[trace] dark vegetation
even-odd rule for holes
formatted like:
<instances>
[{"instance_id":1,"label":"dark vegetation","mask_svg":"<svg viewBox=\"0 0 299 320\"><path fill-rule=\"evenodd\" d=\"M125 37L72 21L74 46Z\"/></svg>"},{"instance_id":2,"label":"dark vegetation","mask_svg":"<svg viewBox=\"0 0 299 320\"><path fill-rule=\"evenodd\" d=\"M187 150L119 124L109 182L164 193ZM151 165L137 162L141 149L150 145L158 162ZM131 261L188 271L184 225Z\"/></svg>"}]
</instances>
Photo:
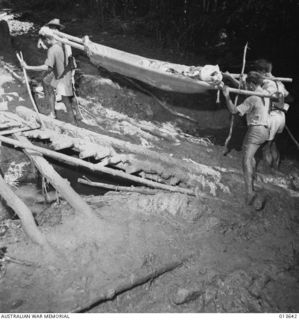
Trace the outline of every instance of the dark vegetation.
<instances>
[{"instance_id":1,"label":"dark vegetation","mask_svg":"<svg viewBox=\"0 0 299 320\"><path fill-rule=\"evenodd\" d=\"M277 51L285 51L287 45L290 49L295 48L298 38L296 30L299 26L297 15L299 4L299 0L266 0L262 1L254 0L243 1L239 0L222 1L216 0L149 0L145 1L133 0L31 0L25 1L13 0L16 4L39 10L45 9L67 14L72 13L82 17L88 17L97 20L100 27L104 27L105 23L112 20L122 22L122 28L126 31L142 33L155 38L158 42L168 46L175 46L183 50L190 50L196 52L200 52L204 49L220 44L219 37L222 30L226 29L228 37L227 41L249 42L252 48L261 45L268 49L275 48L274 54L277 55Z\"/></svg>"}]
</instances>

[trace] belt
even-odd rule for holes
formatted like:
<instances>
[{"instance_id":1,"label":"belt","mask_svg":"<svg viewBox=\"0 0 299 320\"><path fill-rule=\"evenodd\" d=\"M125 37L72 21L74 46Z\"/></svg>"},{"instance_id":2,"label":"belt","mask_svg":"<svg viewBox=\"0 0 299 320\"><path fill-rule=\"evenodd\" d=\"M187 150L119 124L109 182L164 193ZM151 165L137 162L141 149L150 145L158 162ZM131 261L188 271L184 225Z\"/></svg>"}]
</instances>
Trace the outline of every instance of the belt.
<instances>
[{"instance_id":1,"label":"belt","mask_svg":"<svg viewBox=\"0 0 299 320\"><path fill-rule=\"evenodd\" d=\"M268 125L256 124L250 124L252 125L248 125L248 127L261 126L266 128L267 129L270 127Z\"/></svg>"}]
</instances>

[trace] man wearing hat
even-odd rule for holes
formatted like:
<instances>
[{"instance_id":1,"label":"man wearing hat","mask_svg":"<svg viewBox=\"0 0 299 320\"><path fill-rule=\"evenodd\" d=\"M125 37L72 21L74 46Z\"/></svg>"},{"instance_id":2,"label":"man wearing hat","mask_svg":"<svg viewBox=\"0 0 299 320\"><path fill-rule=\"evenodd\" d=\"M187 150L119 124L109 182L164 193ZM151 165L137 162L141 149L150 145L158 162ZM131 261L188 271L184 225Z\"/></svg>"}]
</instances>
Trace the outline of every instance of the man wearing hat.
<instances>
[{"instance_id":1,"label":"man wearing hat","mask_svg":"<svg viewBox=\"0 0 299 320\"><path fill-rule=\"evenodd\" d=\"M60 23L60 19L54 18L56 19L53 19L43 26L46 26L50 28L51 29L60 31L64 29L66 27ZM40 48L47 50L48 49L46 45L42 36L40 36L38 41L37 46L40 50Z\"/></svg>"},{"instance_id":2,"label":"man wearing hat","mask_svg":"<svg viewBox=\"0 0 299 320\"><path fill-rule=\"evenodd\" d=\"M75 123L75 119L72 104L73 91L72 80L72 71L68 64L68 58L71 54L71 48L63 44L54 38L52 35L43 36L42 43L47 48L47 58L42 66L29 66L23 61L22 65L25 69L33 71L45 71L46 74L42 81L44 89L45 97L50 109L50 116L55 117L55 104L56 98L54 89L56 89L56 94L60 96L62 101L65 105L67 110L69 120L71 123ZM64 28L59 19L53 19L46 24L45 26L54 30L61 30Z\"/></svg>"}]
</instances>

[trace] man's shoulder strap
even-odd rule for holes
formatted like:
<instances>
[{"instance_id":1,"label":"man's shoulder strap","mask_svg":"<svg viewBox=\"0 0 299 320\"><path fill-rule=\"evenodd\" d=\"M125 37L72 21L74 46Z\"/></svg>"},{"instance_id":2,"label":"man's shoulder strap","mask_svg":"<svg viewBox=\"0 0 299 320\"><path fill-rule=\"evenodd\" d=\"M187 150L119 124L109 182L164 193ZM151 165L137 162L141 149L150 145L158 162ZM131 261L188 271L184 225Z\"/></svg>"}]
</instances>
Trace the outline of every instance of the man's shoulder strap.
<instances>
[{"instance_id":1,"label":"man's shoulder strap","mask_svg":"<svg viewBox=\"0 0 299 320\"><path fill-rule=\"evenodd\" d=\"M62 44L63 55L64 59L64 64L63 62L65 69L67 65L67 61L66 52L65 45L63 42Z\"/></svg>"}]
</instances>

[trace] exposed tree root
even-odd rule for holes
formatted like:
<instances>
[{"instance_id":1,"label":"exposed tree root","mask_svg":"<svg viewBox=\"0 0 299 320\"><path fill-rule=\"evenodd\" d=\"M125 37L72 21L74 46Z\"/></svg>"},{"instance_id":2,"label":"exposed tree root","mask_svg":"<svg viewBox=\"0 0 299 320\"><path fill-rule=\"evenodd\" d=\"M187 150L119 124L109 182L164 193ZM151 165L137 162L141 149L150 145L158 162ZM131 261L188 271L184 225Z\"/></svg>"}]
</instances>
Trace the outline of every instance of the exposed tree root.
<instances>
[{"instance_id":1,"label":"exposed tree root","mask_svg":"<svg viewBox=\"0 0 299 320\"><path fill-rule=\"evenodd\" d=\"M171 262L145 275L141 272L131 276L127 279L123 280L116 288L109 288L105 289L103 293L98 296L91 301L87 302L83 305L82 305L71 311L73 313L82 313L87 311L94 307L95 307L104 302L114 299L118 295L125 292L133 289L137 287L155 279L168 272L170 272L177 268L181 267L189 258L184 259L179 261Z\"/></svg>"}]
</instances>

